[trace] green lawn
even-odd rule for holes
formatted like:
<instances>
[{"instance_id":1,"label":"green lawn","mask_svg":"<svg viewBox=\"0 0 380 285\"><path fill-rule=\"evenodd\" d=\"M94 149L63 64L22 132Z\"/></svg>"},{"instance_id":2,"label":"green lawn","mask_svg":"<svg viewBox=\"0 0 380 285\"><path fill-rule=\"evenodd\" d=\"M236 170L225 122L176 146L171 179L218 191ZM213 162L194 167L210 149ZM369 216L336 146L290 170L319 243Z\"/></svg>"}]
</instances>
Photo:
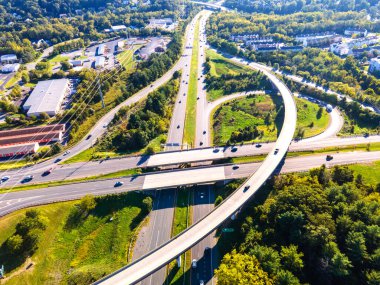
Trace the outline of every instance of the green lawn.
<instances>
[{"instance_id":1,"label":"green lawn","mask_svg":"<svg viewBox=\"0 0 380 285\"><path fill-rule=\"evenodd\" d=\"M344 117L344 123L343 127L339 133L337 134L343 136L358 135L362 135L366 133L373 134L378 134L379 130L377 129L364 124L361 124L355 120L353 120L346 115L346 114L342 112L342 113Z\"/></svg>"},{"instance_id":2,"label":"green lawn","mask_svg":"<svg viewBox=\"0 0 380 285\"><path fill-rule=\"evenodd\" d=\"M237 131L246 127L256 125L260 131L264 132L263 137L256 138L256 141L261 141L276 140L279 127L276 123L276 120L272 120L271 125L265 125L264 118L268 112L272 114L272 118L276 118L276 109L280 108L281 98L277 97L273 97L266 95L259 95L249 96L245 98L241 98L228 102L217 108L212 116L212 127L213 141L215 145L225 144L230 139L232 132Z\"/></svg>"},{"instance_id":3,"label":"green lawn","mask_svg":"<svg viewBox=\"0 0 380 285\"><path fill-rule=\"evenodd\" d=\"M135 66L135 63L133 55L135 51L141 47L141 45L135 45L132 50L129 49L122 52L117 55L117 58L123 66L127 71L132 71Z\"/></svg>"},{"instance_id":4,"label":"green lawn","mask_svg":"<svg viewBox=\"0 0 380 285\"><path fill-rule=\"evenodd\" d=\"M377 185L380 181L380 161L377 161L372 163L366 164L360 164L350 165L349 168L355 171L355 174L361 174L363 177L363 179L366 184Z\"/></svg>"},{"instance_id":5,"label":"green lawn","mask_svg":"<svg viewBox=\"0 0 380 285\"><path fill-rule=\"evenodd\" d=\"M241 73L248 73L252 72L252 70L242 65L239 65L233 62L219 54L213 50L209 49L206 50L206 55L210 60L210 74L213 76L220 76L228 74L231 75L237 75Z\"/></svg>"},{"instance_id":6,"label":"green lawn","mask_svg":"<svg viewBox=\"0 0 380 285\"><path fill-rule=\"evenodd\" d=\"M172 226L172 237L177 235L187 228L188 224L192 223L191 222L190 217L190 211L189 204L191 197L191 192L190 188L185 188L177 191L177 197L176 206L174 214L174 218ZM189 264L191 252L189 251L181 255L181 268L178 268L176 261L171 262L168 266L168 276L169 284L177 284L175 285L189 284ZM184 262L186 258L186 263Z\"/></svg>"},{"instance_id":7,"label":"green lawn","mask_svg":"<svg viewBox=\"0 0 380 285\"><path fill-rule=\"evenodd\" d=\"M60 203L37 207L35 208L48 218L47 228L42 235L38 243L39 247L31 257L31 261L35 264L28 270L24 271L25 265L16 268L10 272L11 268L5 260L6 275L11 277L14 272L19 273L8 280L6 284L88 284L126 264L129 246L137 232L140 224L147 214L142 211L144 195L135 193L129 193L121 195L98 199L96 208L90 212L88 216L75 223L68 219L68 215L74 208L74 202ZM0 219L0 242L2 243L14 232L16 224L24 214L26 210L20 210Z\"/></svg>"},{"instance_id":8,"label":"green lawn","mask_svg":"<svg viewBox=\"0 0 380 285\"><path fill-rule=\"evenodd\" d=\"M33 164L33 162L28 162L25 160L20 160L18 161L1 162L0 165L0 171L8 170L13 169L24 167Z\"/></svg>"},{"instance_id":9,"label":"green lawn","mask_svg":"<svg viewBox=\"0 0 380 285\"><path fill-rule=\"evenodd\" d=\"M50 63L54 64L59 63L63 61L66 61L70 59L70 57L61 55L60 53L59 55L57 55L53 57L50 59L49 60Z\"/></svg>"},{"instance_id":10,"label":"green lawn","mask_svg":"<svg viewBox=\"0 0 380 285\"><path fill-rule=\"evenodd\" d=\"M316 104L304 99L296 98L295 97L297 109L297 128L301 128L305 130L305 134L304 137L311 137L323 132L327 128L329 124L329 116L324 107L322 114L320 118L317 117L317 113L320 107Z\"/></svg>"},{"instance_id":11,"label":"green lawn","mask_svg":"<svg viewBox=\"0 0 380 285\"><path fill-rule=\"evenodd\" d=\"M198 19L195 27L192 56L190 70L189 89L187 99L186 114L186 118L184 132L184 142L189 144L194 145L195 138L196 122L196 115L197 93L197 84L198 64L199 42L199 28L200 24Z\"/></svg>"}]
</instances>

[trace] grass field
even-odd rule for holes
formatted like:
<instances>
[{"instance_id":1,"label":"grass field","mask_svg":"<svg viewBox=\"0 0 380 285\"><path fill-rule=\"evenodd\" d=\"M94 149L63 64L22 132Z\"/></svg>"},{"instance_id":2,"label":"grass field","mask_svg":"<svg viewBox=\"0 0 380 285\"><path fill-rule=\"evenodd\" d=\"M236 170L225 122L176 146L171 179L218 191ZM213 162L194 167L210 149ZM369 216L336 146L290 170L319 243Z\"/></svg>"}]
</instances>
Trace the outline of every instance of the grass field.
<instances>
[{"instance_id":1,"label":"grass field","mask_svg":"<svg viewBox=\"0 0 380 285\"><path fill-rule=\"evenodd\" d=\"M145 217L146 213L142 211L144 195L135 193L130 193L97 200L97 207L90 212L88 216L74 223L68 218L74 207L75 202L61 203L38 207L35 208L48 218L48 224L38 243L39 247L31 257L31 261L35 264L28 270L24 270L25 265L10 271L10 266L5 266L7 277L19 273L8 280L6 284L89 284L104 275L113 271L126 264L128 249L131 241L136 234L138 226ZM21 210L0 219L0 242L2 243L14 232L16 223L24 214L26 210Z\"/></svg>"},{"instance_id":2,"label":"grass field","mask_svg":"<svg viewBox=\"0 0 380 285\"><path fill-rule=\"evenodd\" d=\"M49 60L50 63L54 64L59 63L63 61L66 61L70 59L70 57L59 54L60 55L57 55L53 57L50 59Z\"/></svg>"},{"instance_id":3,"label":"grass field","mask_svg":"<svg viewBox=\"0 0 380 285\"><path fill-rule=\"evenodd\" d=\"M380 181L380 161L377 161L372 163L366 164L360 164L350 165L349 168L355 171L355 174L361 174L363 177L364 182L373 185L377 185Z\"/></svg>"},{"instance_id":4,"label":"grass field","mask_svg":"<svg viewBox=\"0 0 380 285\"><path fill-rule=\"evenodd\" d=\"M296 98L295 97L297 109L297 128L301 128L305 130L304 138L311 137L323 132L327 128L329 124L329 116L324 107L322 114L320 118L317 117L317 113L320 107L316 104L304 99Z\"/></svg>"},{"instance_id":5,"label":"grass field","mask_svg":"<svg viewBox=\"0 0 380 285\"><path fill-rule=\"evenodd\" d=\"M132 71L135 66L135 63L133 55L135 51L141 47L141 45L135 45L132 50L129 49L122 52L117 55L117 59L118 59L125 69L127 71Z\"/></svg>"},{"instance_id":6,"label":"grass field","mask_svg":"<svg viewBox=\"0 0 380 285\"><path fill-rule=\"evenodd\" d=\"M0 163L0 171L8 170L13 169L24 167L33 164L33 162L28 162L25 160L21 160L17 161L1 162Z\"/></svg>"},{"instance_id":7,"label":"grass field","mask_svg":"<svg viewBox=\"0 0 380 285\"><path fill-rule=\"evenodd\" d=\"M252 70L248 68L241 65L239 65L233 62L212 50L207 48L206 52L206 56L210 59L210 74L213 76L221 76L227 74L232 75L236 75L242 73L247 73L252 72Z\"/></svg>"},{"instance_id":8,"label":"grass field","mask_svg":"<svg viewBox=\"0 0 380 285\"><path fill-rule=\"evenodd\" d=\"M251 73L252 70L242 65L237 64L233 62L212 50L207 48L206 53L207 58L210 59L210 75L218 77L224 75L237 75L241 73ZM207 97L209 101L213 101L225 95L223 89L210 89L207 93Z\"/></svg>"},{"instance_id":9,"label":"grass field","mask_svg":"<svg viewBox=\"0 0 380 285\"><path fill-rule=\"evenodd\" d=\"M264 132L263 137L257 138L256 141L261 141L276 140L279 127L274 120L269 126L265 125L264 120L265 115L270 112L275 119L277 111L281 106L280 97L272 97L268 95L255 95L228 102L219 107L212 116L213 136L213 142L217 145L226 143L231 136L232 132L236 131L239 129L243 129L248 126L256 125L260 131Z\"/></svg>"},{"instance_id":10,"label":"grass field","mask_svg":"<svg viewBox=\"0 0 380 285\"><path fill-rule=\"evenodd\" d=\"M197 89L198 60L199 46L199 32L200 20L198 20L195 26L193 46L192 56L190 70L189 87L187 99L186 112L186 116L184 130L184 143L187 143L193 145L195 140L196 118Z\"/></svg>"}]
</instances>

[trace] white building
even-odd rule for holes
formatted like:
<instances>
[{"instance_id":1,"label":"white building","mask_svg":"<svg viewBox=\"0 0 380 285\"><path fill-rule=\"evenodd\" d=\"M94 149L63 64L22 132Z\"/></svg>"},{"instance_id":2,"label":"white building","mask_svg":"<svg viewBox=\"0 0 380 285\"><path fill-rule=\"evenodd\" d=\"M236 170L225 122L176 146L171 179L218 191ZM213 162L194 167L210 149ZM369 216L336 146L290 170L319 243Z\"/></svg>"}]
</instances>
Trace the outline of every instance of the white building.
<instances>
[{"instance_id":1,"label":"white building","mask_svg":"<svg viewBox=\"0 0 380 285\"><path fill-rule=\"evenodd\" d=\"M371 73L375 73L380 72L380 58L374 58L370 60L370 65L368 71Z\"/></svg>"},{"instance_id":2,"label":"white building","mask_svg":"<svg viewBox=\"0 0 380 285\"><path fill-rule=\"evenodd\" d=\"M74 67L83 66L83 60L70 60L69 63Z\"/></svg>"},{"instance_id":3,"label":"white building","mask_svg":"<svg viewBox=\"0 0 380 285\"><path fill-rule=\"evenodd\" d=\"M375 36L368 36L370 37L361 38L352 40L348 42L347 43L350 49L357 48L361 48L366 45L367 46L378 44L380 40L379 37Z\"/></svg>"},{"instance_id":4,"label":"white building","mask_svg":"<svg viewBox=\"0 0 380 285\"><path fill-rule=\"evenodd\" d=\"M346 43L335 43L330 46L330 51L337 55L344 56L344 55L348 55L350 53L350 49Z\"/></svg>"},{"instance_id":5,"label":"white building","mask_svg":"<svg viewBox=\"0 0 380 285\"><path fill-rule=\"evenodd\" d=\"M58 114L60 110L62 103L65 97L69 91L69 79L58 79L54 80L40 81L36 86L33 91L24 104L23 108L27 113L28 117L33 115L38 116L42 113L46 113L50 116L54 116Z\"/></svg>"},{"instance_id":6,"label":"white building","mask_svg":"<svg viewBox=\"0 0 380 285\"><path fill-rule=\"evenodd\" d=\"M346 29L344 32L345 35L347 36L351 36L355 35L363 37L366 37L368 33L369 32L365 29L359 29L349 28L351 29Z\"/></svg>"},{"instance_id":7,"label":"white building","mask_svg":"<svg viewBox=\"0 0 380 285\"><path fill-rule=\"evenodd\" d=\"M335 33L321 33L319 34L314 34L300 35L296 36L296 40L298 43L302 43L304 47L313 46L320 46L329 45L332 43L336 43L341 41L342 37L339 35Z\"/></svg>"},{"instance_id":8,"label":"white building","mask_svg":"<svg viewBox=\"0 0 380 285\"><path fill-rule=\"evenodd\" d=\"M147 28L154 29L158 29L170 31L174 30L177 27L178 23L173 21L173 19L169 18L163 18L159 19L153 18L149 20L149 24L147 27Z\"/></svg>"},{"instance_id":9,"label":"white building","mask_svg":"<svg viewBox=\"0 0 380 285\"><path fill-rule=\"evenodd\" d=\"M20 66L19 62L14 64L7 64L3 66L2 65L1 72L4 73L10 73L17 72L19 70Z\"/></svg>"},{"instance_id":10,"label":"white building","mask_svg":"<svg viewBox=\"0 0 380 285\"><path fill-rule=\"evenodd\" d=\"M37 142L29 142L31 143L27 143L11 145L0 146L0 158L22 155L36 153L39 148L39 143Z\"/></svg>"},{"instance_id":11,"label":"white building","mask_svg":"<svg viewBox=\"0 0 380 285\"><path fill-rule=\"evenodd\" d=\"M105 46L104 44L100 44L97 49L97 54L98 56L103 55L104 55L105 51Z\"/></svg>"},{"instance_id":12,"label":"white building","mask_svg":"<svg viewBox=\"0 0 380 285\"><path fill-rule=\"evenodd\" d=\"M14 54L9 54L5 55L2 55L0 59L2 64L8 64L17 62L17 56Z\"/></svg>"},{"instance_id":13,"label":"white building","mask_svg":"<svg viewBox=\"0 0 380 285\"><path fill-rule=\"evenodd\" d=\"M115 26L111 26L111 30L114 32L118 32L120 31L127 30L127 27L124 25L117 25Z\"/></svg>"},{"instance_id":14,"label":"white building","mask_svg":"<svg viewBox=\"0 0 380 285\"><path fill-rule=\"evenodd\" d=\"M97 56L99 57L96 57L95 64L94 62L95 68L100 68L104 67L105 63L105 57L101 56Z\"/></svg>"}]
</instances>

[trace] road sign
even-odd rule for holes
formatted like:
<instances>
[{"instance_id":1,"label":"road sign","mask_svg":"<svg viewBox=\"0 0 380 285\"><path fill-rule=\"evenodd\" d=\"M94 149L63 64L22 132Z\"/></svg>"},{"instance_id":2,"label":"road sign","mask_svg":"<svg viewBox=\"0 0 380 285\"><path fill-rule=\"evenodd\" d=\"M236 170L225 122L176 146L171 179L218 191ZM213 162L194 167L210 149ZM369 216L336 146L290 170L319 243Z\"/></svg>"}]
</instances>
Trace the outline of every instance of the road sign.
<instances>
[{"instance_id":1,"label":"road sign","mask_svg":"<svg viewBox=\"0 0 380 285\"><path fill-rule=\"evenodd\" d=\"M234 230L233 228L224 228L223 227L222 232L226 233L230 233L235 231Z\"/></svg>"}]
</instances>

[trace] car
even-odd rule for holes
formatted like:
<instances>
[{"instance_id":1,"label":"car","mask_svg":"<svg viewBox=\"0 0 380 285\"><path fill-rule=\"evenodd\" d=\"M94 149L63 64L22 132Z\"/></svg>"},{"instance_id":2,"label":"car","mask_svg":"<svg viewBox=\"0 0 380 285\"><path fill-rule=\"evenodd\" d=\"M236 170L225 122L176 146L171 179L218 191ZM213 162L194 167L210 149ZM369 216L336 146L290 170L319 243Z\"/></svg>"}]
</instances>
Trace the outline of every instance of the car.
<instances>
[{"instance_id":1,"label":"car","mask_svg":"<svg viewBox=\"0 0 380 285\"><path fill-rule=\"evenodd\" d=\"M329 161L333 159L333 156L331 155L327 155L326 158L327 161Z\"/></svg>"},{"instance_id":2,"label":"car","mask_svg":"<svg viewBox=\"0 0 380 285\"><path fill-rule=\"evenodd\" d=\"M51 174L51 173L53 169L51 168L43 172L42 176L46 176L50 174Z\"/></svg>"},{"instance_id":3,"label":"car","mask_svg":"<svg viewBox=\"0 0 380 285\"><path fill-rule=\"evenodd\" d=\"M274 156L275 155L279 152L279 149L277 147L274 152Z\"/></svg>"},{"instance_id":4,"label":"car","mask_svg":"<svg viewBox=\"0 0 380 285\"><path fill-rule=\"evenodd\" d=\"M179 100L179 103L181 103L181 100Z\"/></svg>"},{"instance_id":5,"label":"car","mask_svg":"<svg viewBox=\"0 0 380 285\"><path fill-rule=\"evenodd\" d=\"M258 143L257 145L256 143L256 148L261 148L262 146L262 145Z\"/></svg>"},{"instance_id":6,"label":"car","mask_svg":"<svg viewBox=\"0 0 380 285\"><path fill-rule=\"evenodd\" d=\"M204 129L203 134L206 134L206 130L205 131Z\"/></svg>"},{"instance_id":7,"label":"car","mask_svg":"<svg viewBox=\"0 0 380 285\"><path fill-rule=\"evenodd\" d=\"M183 96L186 96L186 93L184 93Z\"/></svg>"},{"instance_id":8,"label":"car","mask_svg":"<svg viewBox=\"0 0 380 285\"><path fill-rule=\"evenodd\" d=\"M3 176L1 179L2 182L4 182L10 179L10 176Z\"/></svg>"},{"instance_id":9,"label":"car","mask_svg":"<svg viewBox=\"0 0 380 285\"><path fill-rule=\"evenodd\" d=\"M204 281L202 280L200 280L200 285L204 285Z\"/></svg>"},{"instance_id":10,"label":"car","mask_svg":"<svg viewBox=\"0 0 380 285\"><path fill-rule=\"evenodd\" d=\"M200 143L200 146L204 145L203 144L202 140Z\"/></svg>"},{"instance_id":11,"label":"car","mask_svg":"<svg viewBox=\"0 0 380 285\"><path fill-rule=\"evenodd\" d=\"M89 140L92 136L93 135L89 134L86 139L87 140Z\"/></svg>"},{"instance_id":12,"label":"car","mask_svg":"<svg viewBox=\"0 0 380 285\"><path fill-rule=\"evenodd\" d=\"M61 161L62 159L63 158L58 158L53 162L56 163L57 163Z\"/></svg>"},{"instance_id":13,"label":"car","mask_svg":"<svg viewBox=\"0 0 380 285\"><path fill-rule=\"evenodd\" d=\"M219 148L215 148L214 150L213 148L213 153L218 153L220 151Z\"/></svg>"},{"instance_id":14,"label":"car","mask_svg":"<svg viewBox=\"0 0 380 285\"><path fill-rule=\"evenodd\" d=\"M231 150L231 152L236 152L238 150L237 147L232 147Z\"/></svg>"},{"instance_id":15,"label":"car","mask_svg":"<svg viewBox=\"0 0 380 285\"><path fill-rule=\"evenodd\" d=\"M33 175L29 175L25 177L24 177L22 181L20 182L25 183L30 181L35 177Z\"/></svg>"},{"instance_id":16,"label":"car","mask_svg":"<svg viewBox=\"0 0 380 285\"><path fill-rule=\"evenodd\" d=\"M107 123L103 125L103 128L107 128L108 126L108 124Z\"/></svg>"},{"instance_id":17,"label":"car","mask_svg":"<svg viewBox=\"0 0 380 285\"><path fill-rule=\"evenodd\" d=\"M114 187L119 187L123 185L124 183L121 181L117 181L114 185Z\"/></svg>"},{"instance_id":18,"label":"car","mask_svg":"<svg viewBox=\"0 0 380 285\"><path fill-rule=\"evenodd\" d=\"M197 268L197 260L195 259L193 259L191 265L192 263L192 268Z\"/></svg>"},{"instance_id":19,"label":"car","mask_svg":"<svg viewBox=\"0 0 380 285\"><path fill-rule=\"evenodd\" d=\"M150 87L153 87L155 85L151 84Z\"/></svg>"},{"instance_id":20,"label":"car","mask_svg":"<svg viewBox=\"0 0 380 285\"><path fill-rule=\"evenodd\" d=\"M246 185L243 190L243 192L245 192L249 190L250 189L250 185Z\"/></svg>"},{"instance_id":21,"label":"car","mask_svg":"<svg viewBox=\"0 0 380 285\"><path fill-rule=\"evenodd\" d=\"M199 98L201 97L197 97L197 100L201 99Z\"/></svg>"},{"instance_id":22,"label":"car","mask_svg":"<svg viewBox=\"0 0 380 285\"><path fill-rule=\"evenodd\" d=\"M232 169L235 170L239 169L239 165L234 165L233 164Z\"/></svg>"},{"instance_id":23,"label":"car","mask_svg":"<svg viewBox=\"0 0 380 285\"><path fill-rule=\"evenodd\" d=\"M66 151L66 153L65 151L63 155L65 156L69 154L70 152L71 151Z\"/></svg>"},{"instance_id":24,"label":"car","mask_svg":"<svg viewBox=\"0 0 380 285\"><path fill-rule=\"evenodd\" d=\"M177 125L177 129L181 128L180 127L180 125Z\"/></svg>"}]
</instances>

